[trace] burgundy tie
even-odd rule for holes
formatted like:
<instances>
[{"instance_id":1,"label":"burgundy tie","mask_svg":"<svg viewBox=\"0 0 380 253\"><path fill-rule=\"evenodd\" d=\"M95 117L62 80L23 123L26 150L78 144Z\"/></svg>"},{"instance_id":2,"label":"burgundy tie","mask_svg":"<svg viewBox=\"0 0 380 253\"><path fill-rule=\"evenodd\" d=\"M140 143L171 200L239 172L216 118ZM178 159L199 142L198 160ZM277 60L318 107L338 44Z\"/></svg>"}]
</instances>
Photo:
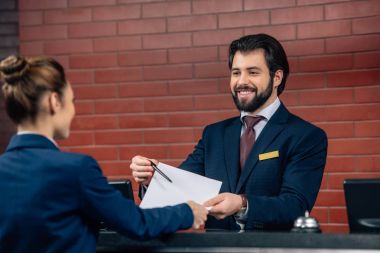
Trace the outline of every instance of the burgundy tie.
<instances>
[{"instance_id":1,"label":"burgundy tie","mask_svg":"<svg viewBox=\"0 0 380 253\"><path fill-rule=\"evenodd\" d=\"M255 133L254 126L263 118L260 116L255 117L249 116L245 116L243 119L246 125L246 128L243 134L240 139L240 161L241 169L243 169L246 160L255 142Z\"/></svg>"}]
</instances>

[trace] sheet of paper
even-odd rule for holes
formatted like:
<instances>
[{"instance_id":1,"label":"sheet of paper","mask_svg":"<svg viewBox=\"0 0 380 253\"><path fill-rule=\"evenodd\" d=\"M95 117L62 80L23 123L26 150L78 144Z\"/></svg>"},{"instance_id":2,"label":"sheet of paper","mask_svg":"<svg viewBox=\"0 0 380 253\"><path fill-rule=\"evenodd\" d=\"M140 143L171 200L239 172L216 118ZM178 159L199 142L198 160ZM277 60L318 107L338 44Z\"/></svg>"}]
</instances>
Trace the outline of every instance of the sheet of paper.
<instances>
[{"instance_id":1,"label":"sheet of paper","mask_svg":"<svg viewBox=\"0 0 380 253\"><path fill-rule=\"evenodd\" d=\"M209 199L214 197L219 193L222 183L223 182L215 180L176 168L160 162L157 167L168 176L172 180L172 184L157 172L155 172L150 184L140 205L141 208L152 208L180 204L192 200L197 203L202 204Z\"/></svg>"}]
</instances>

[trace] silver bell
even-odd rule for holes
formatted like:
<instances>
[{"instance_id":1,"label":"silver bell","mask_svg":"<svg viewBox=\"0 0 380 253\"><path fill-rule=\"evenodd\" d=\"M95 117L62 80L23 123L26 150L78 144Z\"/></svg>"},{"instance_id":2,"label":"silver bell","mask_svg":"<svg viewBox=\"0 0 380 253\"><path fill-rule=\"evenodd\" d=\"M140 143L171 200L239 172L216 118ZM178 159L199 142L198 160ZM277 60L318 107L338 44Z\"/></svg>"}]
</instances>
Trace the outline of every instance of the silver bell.
<instances>
[{"instance_id":1,"label":"silver bell","mask_svg":"<svg viewBox=\"0 0 380 253\"><path fill-rule=\"evenodd\" d=\"M305 216L298 217L295 221L293 227L292 232L319 233L321 232L319 222L314 217L310 217L308 211L305 211Z\"/></svg>"}]
</instances>

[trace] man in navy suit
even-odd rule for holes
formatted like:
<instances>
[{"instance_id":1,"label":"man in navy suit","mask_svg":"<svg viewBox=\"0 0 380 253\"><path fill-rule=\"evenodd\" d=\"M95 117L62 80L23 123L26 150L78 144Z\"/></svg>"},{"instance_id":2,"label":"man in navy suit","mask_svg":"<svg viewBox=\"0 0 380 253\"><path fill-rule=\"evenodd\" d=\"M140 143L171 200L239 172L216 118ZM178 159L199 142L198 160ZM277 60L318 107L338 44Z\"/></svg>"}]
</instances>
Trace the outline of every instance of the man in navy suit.
<instances>
[{"instance_id":1,"label":"man in navy suit","mask_svg":"<svg viewBox=\"0 0 380 253\"><path fill-rule=\"evenodd\" d=\"M231 93L236 106L240 112L240 116L232 118L207 126L194 150L179 167L223 182L220 194L203 205L212 207L209 214L214 217L207 221L206 228L213 229L277 230L290 228L297 217L312 209L320 187L327 154L327 137L323 130L290 113L278 98L284 89L289 70L286 53L280 43L274 38L265 34L245 36L232 42L229 49L229 67L231 71L230 83ZM149 184L153 172L146 157L134 156L131 166L136 181L144 185Z\"/></svg>"},{"instance_id":2,"label":"man in navy suit","mask_svg":"<svg viewBox=\"0 0 380 253\"><path fill-rule=\"evenodd\" d=\"M207 210L202 206L191 201L176 206L153 209L141 209L130 200L126 199L108 183L96 161L90 156L60 151L54 139L61 139L69 136L71 122L75 114L74 95L70 84L66 81L63 67L52 58L36 58L26 59L22 57L11 56L0 62L0 80L4 81L3 89L7 113L17 126L18 132L11 140L5 153L0 156L0 252L95 252L98 230L101 221L124 235L141 239L150 238L191 227L198 228L207 219Z\"/></svg>"}]
</instances>

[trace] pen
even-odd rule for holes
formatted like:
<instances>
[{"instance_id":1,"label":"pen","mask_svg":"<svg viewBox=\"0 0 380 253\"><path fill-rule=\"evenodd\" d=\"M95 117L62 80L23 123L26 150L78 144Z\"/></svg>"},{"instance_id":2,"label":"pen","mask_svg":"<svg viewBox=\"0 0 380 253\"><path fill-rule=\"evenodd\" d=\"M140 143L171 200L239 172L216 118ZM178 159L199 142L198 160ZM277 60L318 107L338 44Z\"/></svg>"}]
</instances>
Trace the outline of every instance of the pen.
<instances>
[{"instance_id":1,"label":"pen","mask_svg":"<svg viewBox=\"0 0 380 253\"><path fill-rule=\"evenodd\" d=\"M150 163L151 161L151 165L155 171L156 171L167 180L171 183L172 183L172 180L164 173L159 169L158 168L151 160Z\"/></svg>"}]
</instances>

